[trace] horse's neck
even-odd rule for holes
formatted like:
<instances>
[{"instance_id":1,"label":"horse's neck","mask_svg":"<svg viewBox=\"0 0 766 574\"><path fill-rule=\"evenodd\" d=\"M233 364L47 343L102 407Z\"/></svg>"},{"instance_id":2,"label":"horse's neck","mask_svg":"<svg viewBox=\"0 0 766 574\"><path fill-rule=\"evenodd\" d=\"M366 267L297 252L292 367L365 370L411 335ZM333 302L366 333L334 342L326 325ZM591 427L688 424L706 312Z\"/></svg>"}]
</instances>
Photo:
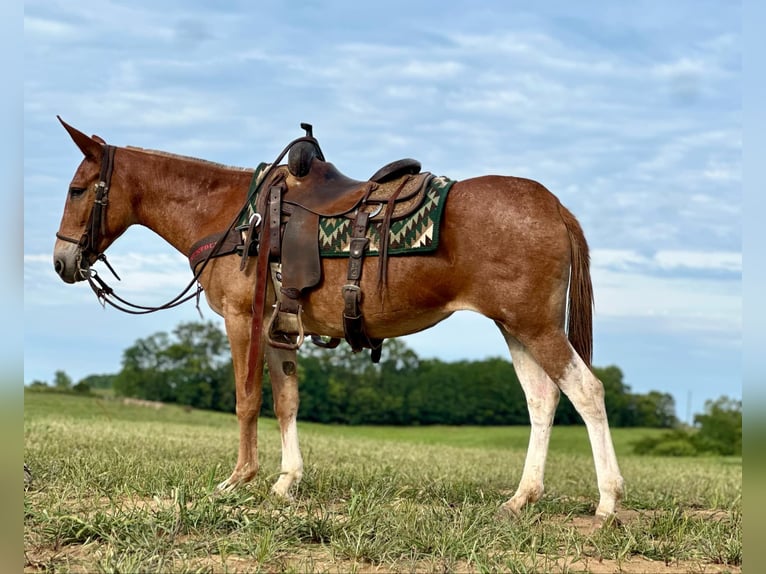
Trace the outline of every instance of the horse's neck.
<instances>
[{"instance_id":1,"label":"horse's neck","mask_svg":"<svg viewBox=\"0 0 766 574\"><path fill-rule=\"evenodd\" d=\"M234 168L209 162L154 152L135 152L140 160L140 166L131 170L126 174L133 197L135 222L148 228L157 233L182 253L187 256L191 247L199 239L225 230L244 203L253 170Z\"/></svg>"}]
</instances>

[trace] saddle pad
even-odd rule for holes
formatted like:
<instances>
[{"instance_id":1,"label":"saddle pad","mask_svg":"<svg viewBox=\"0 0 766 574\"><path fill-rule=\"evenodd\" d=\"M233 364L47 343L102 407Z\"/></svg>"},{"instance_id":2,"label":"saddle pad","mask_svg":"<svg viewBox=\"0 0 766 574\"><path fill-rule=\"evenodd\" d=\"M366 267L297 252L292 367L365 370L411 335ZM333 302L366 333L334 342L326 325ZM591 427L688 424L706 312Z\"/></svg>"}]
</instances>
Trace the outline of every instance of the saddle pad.
<instances>
[{"instance_id":1,"label":"saddle pad","mask_svg":"<svg viewBox=\"0 0 766 574\"><path fill-rule=\"evenodd\" d=\"M455 181L443 176L431 177L422 205L409 217L392 222L390 227L388 255L422 254L437 250L439 236L440 222L448 192ZM319 245L321 257L349 257L352 220L345 217L321 217L319 227ZM239 225L246 224L255 210L257 192L262 179L272 164L260 163L254 171L248 196L248 208L242 211ZM365 255L379 255L380 235L378 222L371 224L366 235L371 240Z\"/></svg>"},{"instance_id":2,"label":"saddle pad","mask_svg":"<svg viewBox=\"0 0 766 574\"><path fill-rule=\"evenodd\" d=\"M392 222L390 229L388 255L422 254L436 250L438 246L440 223L448 192L455 181L441 176L431 178L422 204L411 216ZM321 217L319 227L319 244L321 257L349 257L352 224L352 220L345 217ZM379 254L380 237L379 224L373 222L368 229L367 236L370 241L365 256Z\"/></svg>"}]
</instances>

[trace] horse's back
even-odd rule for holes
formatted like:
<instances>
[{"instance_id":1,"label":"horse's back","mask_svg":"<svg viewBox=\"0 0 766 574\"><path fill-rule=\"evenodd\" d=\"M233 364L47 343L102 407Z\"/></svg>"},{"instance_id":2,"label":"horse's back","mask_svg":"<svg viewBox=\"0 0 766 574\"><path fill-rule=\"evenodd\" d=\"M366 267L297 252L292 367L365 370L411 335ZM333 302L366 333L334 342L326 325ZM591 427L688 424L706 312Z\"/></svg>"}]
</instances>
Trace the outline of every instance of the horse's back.
<instances>
[{"instance_id":1,"label":"horse's back","mask_svg":"<svg viewBox=\"0 0 766 574\"><path fill-rule=\"evenodd\" d=\"M528 217L541 220L550 217L556 217L560 202L554 194L538 181L521 177L497 175L485 175L457 181L453 186L450 192L450 197L454 202L468 203L474 206L471 210L484 211L494 208L503 213L524 213Z\"/></svg>"},{"instance_id":2,"label":"horse's back","mask_svg":"<svg viewBox=\"0 0 766 574\"><path fill-rule=\"evenodd\" d=\"M456 182L450 191L445 209L442 233L446 248L450 248L450 242L464 246L466 242L479 242L474 247L483 249L474 253L490 252L504 258L535 253L544 258L558 258L569 251L569 238L562 214L565 209L556 196L538 181L512 176L486 175Z\"/></svg>"}]
</instances>

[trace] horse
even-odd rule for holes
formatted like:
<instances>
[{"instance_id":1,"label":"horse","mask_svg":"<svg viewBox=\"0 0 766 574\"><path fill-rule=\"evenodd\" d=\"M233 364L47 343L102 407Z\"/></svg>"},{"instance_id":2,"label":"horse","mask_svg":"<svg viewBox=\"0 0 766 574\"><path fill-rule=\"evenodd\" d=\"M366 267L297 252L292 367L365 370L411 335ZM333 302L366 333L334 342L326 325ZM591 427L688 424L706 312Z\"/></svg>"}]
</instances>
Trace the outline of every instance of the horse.
<instances>
[{"instance_id":1,"label":"horse","mask_svg":"<svg viewBox=\"0 0 766 574\"><path fill-rule=\"evenodd\" d=\"M498 513L512 517L543 496L544 471L555 411L562 391L569 398L586 425L594 462L599 496L594 518L600 524L614 517L624 489L605 408L603 383L591 371L593 295L587 242L577 218L544 185L529 179L500 175L484 175L454 182L444 206L438 248L432 253L388 258L386 297L366 297L363 303L366 327L370 337L380 340L415 333L430 328L461 309L475 311L493 320L505 341L527 401L531 431L521 478L512 497L498 506ZM105 250L132 225L144 225L186 256L198 240L226 229L244 203L254 170L139 147L107 145L101 137L87 135L58 118L84 156L70 183L53 254L54 270L66 284L93 278L92 264L105 257ZM248 355L251 347L260 349L259 365L268 364L281 440L281 470L270 492L288 499L303 476L303 465L297 427L299 401L296 348L267 344L264 331L252 328L257 263L265 254L251 256L241 270L241 258L234 255L210 259L197 280L209 307L223 318L234 369L239 440L237 461L229 477L216 486L219 491L231 490L250 481L258 472L257 422L262 400L260 377L249 380ZM320 286L301 295L302 321L307 333L336 338L343 337L341 289L346 282L347 262L340 258L322 258ZM378 258L368 256L360 286L365 293L375 293ZM266 305L276 302L274 288L268 289Z\"/></svg>"}]
</instances>

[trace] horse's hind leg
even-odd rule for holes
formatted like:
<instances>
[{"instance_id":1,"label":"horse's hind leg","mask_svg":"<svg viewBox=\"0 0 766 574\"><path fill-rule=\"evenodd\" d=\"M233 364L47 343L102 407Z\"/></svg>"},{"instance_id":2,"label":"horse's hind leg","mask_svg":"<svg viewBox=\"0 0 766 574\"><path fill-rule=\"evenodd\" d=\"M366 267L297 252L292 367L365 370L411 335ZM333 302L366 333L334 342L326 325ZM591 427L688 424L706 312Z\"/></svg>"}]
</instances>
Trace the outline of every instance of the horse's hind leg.
<instances>
[{"instance_id":1,"label":"horse's hind leg","mask_svg":"<svg viewBox=\"0 0 766 574\"><path fill-rule=\"evenodd\" d=\"M268 364L274 399L274 410L278 420L280 428L282 451L280 477L272 487L272 492L284 498L290 498L290 488L295 486L301 481L303 470L303 462L299 446L297 427L297 416L299 404L299 397L296 358L296 352L267 346L266 355L266 360Z\"/></svg>"},{"instance_id":2,"label":"horse's hind leg","mask_svg":"<svg viewBox=\"0 0 766 574\"><path fill-rule=\"evenodd\" d=\"M603 519L612 516L623 493L623 483L612 441L605 406L603 385L572 347L562 330L552 330L523 341L527 350L552 380L568 397L586 425L594 459L600 498L596 511L596 516Z\"/></svg>"},{"instance_id":3,"label":"horse's hind leg","mask_svg":"<svg viewBox=\"0 0 766 574\"><path fill-rule=\"evenodd\" d=\"M623 496L623 482L611 437L604 401L604 388L602 383L574 350L572 350L572 357L564 372L556 381L559 387L567 396L584 421L588 432L595 465L600 497L596 512L596 517L606 519L615 514L617 503Z\"/></svg>"},{"instance_id":4,"label":"horse's hind leg","mask_svg":"<svg viewBox=\"0 0 766 574\"><path fill-rule=\"evenodd\" d=\"M543 480L551 430L555 413L559 400L559 389L523 346L500 326L509 348L515 370L525 394L530 418L531 429L528 449L522 476L514 496L501 506L501 510L518 514L525 505L539 500L544 490Z\"/></svg>"}]
</instances>

